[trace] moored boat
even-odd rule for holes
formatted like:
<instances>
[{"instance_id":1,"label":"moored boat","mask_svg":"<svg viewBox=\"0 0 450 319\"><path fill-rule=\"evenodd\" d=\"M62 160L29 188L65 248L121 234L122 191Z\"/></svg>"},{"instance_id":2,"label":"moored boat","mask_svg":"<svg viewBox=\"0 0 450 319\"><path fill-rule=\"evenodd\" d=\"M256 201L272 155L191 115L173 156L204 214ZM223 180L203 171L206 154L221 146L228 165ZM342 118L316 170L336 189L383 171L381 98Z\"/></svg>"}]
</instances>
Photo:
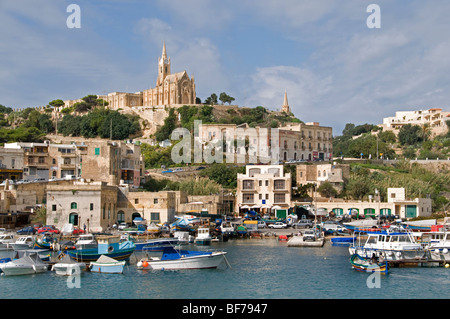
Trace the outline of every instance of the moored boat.
<instances>
[{"instance_id":1,"label":"moored boat","mask_svg":"<svg viewBox=\"0 0 450 319\"><path fill-rule=\"evenodd\" d=\"M181 250L173 248L165 248L162 257L152 257L141 259L137 265L138 269L172 270L191 269L198 269L217 268L224 260L229 265L225 258L226 252L220 251L195 251Z\"/></svg>"},{"instance_id":2,"label":"moored boat","mask_svg":"<svg viewBox=\"0 0 450 319\"><path fill-rule=\"evenodd\" d=\"M212 237L211 237L209 228L205 227L199 227L198 230L197 237L196 237L194 242L199 245L210 245L212 240Z\"/></svg>"},{"instance_id":3,"label":"moored boat","mask_svg":"<svg viewBox=\"0 0 450 319\"><path fill-rule=\"evenodd\" d=\"M34 240L33 236L20 236L15 242L11 244L14 250L23 250L32 248L34 245L35 240Z\"/></svg>"},{"instance_id":4,"label":"moored boat","mask_svg":"<svg viewBox=\"0 0 450 319\"><path fill-rule=\"evenodd\" d=\"M361 244L361 232L357 241L350 245L349 250L350 255L357 254L361 256L361 257L370 258L374 255L378 257L383 257L387 260L391 261L400 260L425 259L425 250L420 243L417 243L412 233L410 232L397 232L383 231L381 232L371 232L362 234L366 237L364 244Z\"/></svg>"},{"instance_id":5,"label":"moored boat","mask_svg":"<svg viewBox=\"0 0 450 319\"><path fill-rule=\"evenodd\" d=\"M82 270L86 268L86 267L85 263L78 262L69 256L69 255L66 254L62 256L62 257L59 261L52 266L51 271L55 271L56 275L69 276L77 274L80 274Z\"/></svg>"},{"instance_id":6,"label":"moored boat","mask_svg":"<svg viewBox=\"0 0 450 319\"><path fill-rule=\"evenodd\" d=\"M98 246L97 240L93 234L82 234L80 235L79 235L78 239L75 243L75 248L79 250L86 249L96 249Z\"/></svg>"},{"instance_id":7,"label":"moored boat","mask_svg":"<svg viewBox=\"0 0 450 319\"><path fill-rule=\"evenodd\" d=\"M388 264L386 260L381 260L381 261L374 258L364 258L357 254L353 254L350 259L350 263L351 263L353 269L364 272L374 272L387 273L388 271Z\"/></svg>"},{"instance_id":8,"label":"moored boat","mask_svg":"<svg viewBox=\"0 0 450 319\"><path fill-rule=\"evenodd\" d=\"M126 263L126 261L119 261L104 255L102 255L94 262L90 262L90 263L89 267L91 272L108 273L116 273L120 274L123 273L124 267Z\"/></svg>"},{"instance_id":9,"label":"moored boat","mask_svg":"<svg viewBox=\"0 0 450 319\"><path fill-rule=\"evenodd\" d=\"M428 258L433 261L441 261L450 262L450 232L446 231L439 231L437 232L427 232L422 234L421 240L422 244L426 250L428 255Z\"/></svg>"},{"instance_id":10,"label":"moored boat","mask_svg":"<svg viewBox=\"0 0 450 319\"><path fill-rule=\"evenodd\" d=\"M4 275L26 275L46 272L48 269L48 265L41 260L37 253L29 254L17 259L15 259L6 263L0 264L0 269Z\"/></svg>"},{"instance_id":11,"label":"moored boat","mask_svg":"<svg viewBox=\"0 0 450 319\"><path fill-rule=\"evenodd\" d=\"M97 236L98 248L80 249L70 250L66 252L73 258L78 261L85 262L93 262L99 259L101 255L106 255L106 256L120 261L124 260L128 260L131 255L135 250L136 246L130 239L120 243L119 236Z\"/></svg>"},{"instance_id":12,"label":"moored boat","mask_svg":"<svg viewBox=\"0 0 450 319\"><path fill-rule=\"evenodd\" d=\"M146 240L142 242L135 242L136 249L134 250L139 251L163 251L165 247L170 247L174 246L178 244L179 239L175 237L173 238L159 238Z\"/></svg>"},{"instance_id":13,"label":"moored boat","mask_svg":"<svg viewBox=\"0 0 450 319\"><path fill-rule=\"evenodd\" d=\"M12 244L15 242L14 235L10 233L11 234L7 234L7 233L5 234L1 234L0 237L0 250L9 250L13 249L13 248Z\"/></svg>"}]
</instances>

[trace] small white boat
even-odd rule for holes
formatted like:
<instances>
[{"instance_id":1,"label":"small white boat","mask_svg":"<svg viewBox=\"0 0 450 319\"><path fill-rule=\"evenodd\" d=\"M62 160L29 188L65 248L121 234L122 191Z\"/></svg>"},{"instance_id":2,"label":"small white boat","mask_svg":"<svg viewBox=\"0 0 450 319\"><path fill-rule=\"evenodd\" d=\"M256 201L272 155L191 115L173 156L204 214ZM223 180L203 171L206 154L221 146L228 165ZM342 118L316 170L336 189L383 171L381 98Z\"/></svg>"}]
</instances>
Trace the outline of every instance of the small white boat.
<instances>
[{"instance_id":1,"label":"small white boat","mask_svg":"<svg viewBox=\"0 0 450 319\"><path fill-rule=\"evenodd\" d=\"M209 228L205 227L199 227L198 230L197 237L196 237L194 242L197 244L202 245L210 245L212 240L212 237L211 237Z\"/></svg>"},{"instance_id":2,"label":"small white boat","mask_svg":"<svg viewBox=\"0 0 450 319\"><path fill-rule=\"evenodd\" d=\"M138 269L170 270L195 269L217 268L224 260L229 265L225 257L226 252L220 251L194 251L182 250L171 248L166 248L161 258L156 257L152 257L141 259L137 264Z\"/></svg>"},{"instance_id":3,"label":"small white boat","mask_svg":"<svg viewBox=\"0 0 450 319\"><path fill-rule=\"evenodd\" d=\"M101 255L99 259L98 260L94 262L90 262L90 266L89 267L91 271L91 272L108 273L123 273L123 271L126 261L118 261L114 259L104 255Z\"/></svg>"},{"instance_id":4,"label":"small white boat","mask_svg":"<svg viewBox=\"0 0 450 319\"><path fill-rule=\"evenodd\" d=\"M425 248L428 254L428 259L435 261L441 261L450 262L450 232L446 231L439 231L437 232L431 232L423 233L421 241Z\"/></svg>"},{"instance_id":5,"label":"small white boat","mask_svg":"<svg viewBox=\"0 0 450 319\"><path fill-rule=\"evenodd\" d=\"M69 276L73 275L80 274L86 267L85 263L78 262L72 258L68 255L64 255L57 263L53 265L51 271L55 271L56 275Z\"/></svg>"},{"instance_id":6,"label":"small white boat","mask_svg":"<svg viewBox=\"0 0 450 319\"><path fill-rule=\"evenodd\" d=\"M182 244L188 244L189 242L189 232L185 231L175 231L173 235L175 236L173 237L178 239L178 244L184 245Z\"/></svg>"},{"instance_id":7,"label":"small white boat","mask_svg":"<svg viewBox=\"0 0 450 319\"><path fill-rule=\"evenodd\" d=\"M20 236L15 242L11 244L14 250L21 250L30 249L34 246L35 240L33 237L34 236Z\"/></svg>"},{"instance_id":8,"label":"small white boat","mask_svg":"<svg viewBox=\"0 0 450 319\"><path fill-rule=\"evenodd\" d=\"M1 234L0 237L0 250L9 250L13 249L13 246L11 244L15 242L14 235L12 234Z\"/></svg>"},{"instance_id":9,"label":"small white boat","mask_svg":"<svg viewBox=\"0 0 450 319\"><path fill-rule=\"evenodd\" d=\"M24 275L40 273L46 272L48 269L48 265L41 260L37 253L33 254L27 255L18 259L15 259L9 262L0 265L0 269L4 275Z\"/></svg>"},{"instance_id":10,"label":"small white boat","mask_svg":"<svg viewBox=\"0 0 450 319\"><path fill-rule=\"evenodd\" d=\"M90 234L81 234L83 235L79 235L78 239L75 244L75 248L78 250L87 249L91 249L99 247L96 239L94 235Z\"/></svg>"}]
</instances>

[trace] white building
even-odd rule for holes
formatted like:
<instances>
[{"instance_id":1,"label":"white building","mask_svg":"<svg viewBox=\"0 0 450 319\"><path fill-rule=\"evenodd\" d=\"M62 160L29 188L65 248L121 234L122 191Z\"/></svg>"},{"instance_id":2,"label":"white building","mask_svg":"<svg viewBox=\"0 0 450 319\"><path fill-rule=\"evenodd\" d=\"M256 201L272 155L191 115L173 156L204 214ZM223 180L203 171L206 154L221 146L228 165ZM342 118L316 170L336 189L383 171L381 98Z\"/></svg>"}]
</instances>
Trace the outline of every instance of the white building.
<instances>
[{"instance_id":1,"label":"white building","mask_svg":"<svg viewBox=\"0 0 450 319\"><path fill-rule=\"evenodd\" d=\"M291 173L285 173L283 165L246 165L246 174L237 174L236 212L244 213L251 208L261 213L271 212L280 217L287 215L287 210L289 209L291 200Z\"/></svg>"}]
</instances>

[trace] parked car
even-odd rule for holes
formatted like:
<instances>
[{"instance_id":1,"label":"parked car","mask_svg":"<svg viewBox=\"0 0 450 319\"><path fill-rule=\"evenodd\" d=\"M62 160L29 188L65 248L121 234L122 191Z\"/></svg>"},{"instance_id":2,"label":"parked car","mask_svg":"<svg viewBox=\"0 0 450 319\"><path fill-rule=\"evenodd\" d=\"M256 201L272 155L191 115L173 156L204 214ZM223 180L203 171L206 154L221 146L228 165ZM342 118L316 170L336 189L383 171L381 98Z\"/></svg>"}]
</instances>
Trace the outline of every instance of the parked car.
<instances>
[{"instance_id":1,"label":"parked car","mask_svg":"<svg viewBox=\"0 0 450 319\"><path fill-rule=\"evenodd\" d=\"M265 221L259 220L257 224L258 228L267 228L267 224L264 222Z\"/></svg>"},{"instance_id":2,"label":"parked car","mask_svg":"<svg viewBox=\"0 0 450 319\"><path fill-rule=\"evenodd\" d=\"M306 229L303 235L303 240L306 241L315 241L316 239L316 232L312 229L308 229L307 231Z\"/></svg>"},{"instance_id":3,"label":"parked car","mask_svg":"<svg viewBox=\"0 0 450 319\"><path fill-rule=\"evenodd\" d=\"M35 234L36 232L36 230L31 226L27 226L17 231L16 233L22 235L28 235Z\"/></svg>"},{"instance_id":4,"label":"parked car","mask_svg":"<svg viewBox=\"0 0 450 319\"><path fill-rule=\"evenodd\" d=\"M127 223L123 222L119 224L118 228L119 230L123 230L123 229L127 228Z\"/></svg>"},{"instance_id":5,"label":"parked car","mask_svg":"<svg viewBox=\"0 0 450 319\"><path fill-rule=\"evenodd\" d=\"M293 228L309 228L313 227L313 224L311 220L306 219L302 219L295 223L293 224Z\"/></svg>"},{"instance_id":6,"label":"parked car","mask_svg":"<svg viewBox=\"0 0 450 319\"><path fill-rule=\"evenodd\" d=\"M59 234L60 232L59 230L52 226L45 226L38 229L38 231L39 235L40 233L49 232Z\"/></svg>"},{"instance_id":7,"label":"parked car","mask_svg":"<svg viewBox=\"0 0 450 319\"><path fill-rule=\"evenodd\" d=\"M180 172L184 170L181 168L175 168L174 170L173 168L173 172Z\"/></svg>"},{"instance_id":8,"label":"parked car","mask_svg":"<svg viewBox=\"0 0 450 319\"><path fill-rule=\"evenodd\" d=\"M272 224L271 223L268 227L270 228L279 229L287 228L287 224L283 222L276 222Z\"/></svg>"},{"instance_id":9,"label":"parked car","mask_svg":"<svg viewBox=\"0 0 450 319\"><path fill-rule=\"evenodd\" d=\"M86 232L82 229L76 228L75 227L72 233L72 235L76 235L83 234Z\"/></svg>"},{"instance_id":10,"label":"parked car","mask_svg":"<svg viewBox=\"0 0 450 319\"><path fill-rule=\"evenodd\" d=\"M202 166L200 166L195 169L197 170L202 170L207 168L203 166Z\"/></svg>"}]
</instances>

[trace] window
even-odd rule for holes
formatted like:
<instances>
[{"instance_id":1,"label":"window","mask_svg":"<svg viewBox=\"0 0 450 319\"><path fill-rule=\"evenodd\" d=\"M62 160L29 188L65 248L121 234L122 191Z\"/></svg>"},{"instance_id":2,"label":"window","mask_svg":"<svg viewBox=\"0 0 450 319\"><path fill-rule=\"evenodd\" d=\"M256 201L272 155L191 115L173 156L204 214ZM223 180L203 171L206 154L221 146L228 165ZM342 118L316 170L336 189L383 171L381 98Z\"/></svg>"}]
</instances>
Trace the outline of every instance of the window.
<instances>
[{"instance_id":1,"label":"window","mask_svg":"<svg viewBox=\"0 0 450 319\"><path fill-rule=\"evenodd\" d=\"M159 222L160 220L160 213L156 212L151 212L150 215L150 220L153 222Z\"/></svg>"},{"instance_id":2,"label":"window","mask_svg":"<svg viewBox=\"0 0 450 319\"><path fill-rule=\"evenodd\" d=\"M139 203L139 199L137 198L134 200L135 204L138 204Z\"/></svg>"},{"instance_id":3,"label":"window","mask_svg":"<svg viewBox=\"0 0 450 319\"><path fill-rule=\"evenodd\" d=\"M283 180L275 180L274 183L274 189L276 190L280 190L285 189L285 181Z\"/></svg>"},{"instance_id":4,"label":"window","mask_svg":"<svg viewBox=\"0 0 450 319\"><path fill-rule=\"evenodd\" d=\"M243 194L243 203L254 203L254 194Z\"/></svg>"},{"instance_id":5,"label":"window","mask_svg":"<svg viewBox=\"0 0 450 319\"><path fill-rule=\"evenodd\" d=\"M158 204L158 198L154 198L154 202L153 200L154 204Z\"/></svg>"},{"instance_id":6,"label":"window","mask_svg":"<svg viewBox=\"0 0 450 319\"><path fill-rule=\"evenodd\" d=\"M95 155L100 155L100 148L95 148Z\"/></svg>"},{"instance_id":7,"label":"window","mask_svg":"<svg viewBox=\"0 0 450 319\"><path fill-rule=\"evenodd\" d=\"M52 206L52 211L56 211L57 210L57 206L58 205L54 204Z\"/></svg>"},{"instance_id":8,"label":"window","mask_svg":"<svg viewBox=\"0 0 450 319\"><path fill-rule=\"evenodd\" d=\"M71 205L71 209L77 209L77 203L76 202L72 202Z\"/></svg>"},{"instance_id":9,"label":"window","mask_svg":"<svg viewBox=\"0 0 450 319\"><path fill-rule=\"evenodd\" d=\"M90 211L93 211L94 209L94 204L92 203L90 203Z\"/></svg>"},{"instance_id":10,"label":"window","mask_svg":"<svg viewBox=\"0 0 450 319\"><path fill-rule=\"evenodd\" d=\"M269 186L269 181L267 180L266 179L265 184L266 187Z\"/></svg>"},{"instance_id":11,"label":"window","mask_svg":"<svg viewBox=\"0 0 450 319\"><path fill-rule=\"evenodd\" d=\"M274 202L277 203L285 203L285 194L275 194L274 197Z\"/></svg>"},{"instance_id":12,"label":"window","mask_svg":"<svg viewBox=\"0 0 450 319\"><path fill-rule=\"evenodd\" d=\"M254 181L252 180L243 180L243 189L245 190L254 189Z\"/></svg>"}]
</instances>

